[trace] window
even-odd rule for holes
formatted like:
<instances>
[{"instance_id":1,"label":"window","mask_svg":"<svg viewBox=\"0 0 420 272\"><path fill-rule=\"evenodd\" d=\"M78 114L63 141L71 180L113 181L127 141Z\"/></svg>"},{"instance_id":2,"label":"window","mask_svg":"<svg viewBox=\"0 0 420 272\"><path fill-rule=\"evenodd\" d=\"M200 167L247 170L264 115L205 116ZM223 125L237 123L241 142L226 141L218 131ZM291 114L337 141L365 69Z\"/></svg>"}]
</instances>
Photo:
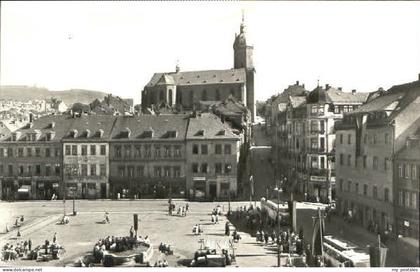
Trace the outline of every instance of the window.
<instances>
[{"instance_id":1,"label":"window","mask_svg":"<svg viewBox=\"0 0 420 272\"><path fill-rule=\"evenodd\" d=\"M318 162L317 157L310 157L311 161L311 168L318 168Z\"/></svg>"},{"instance_id":2,"label":"window","mask_svg":"<svg viewBox=\"0 0 420 272\"><path fill-rule=\"evenodd\" d=\"M347 165L350 166L351 166L351 162L352 156L349 154L347 157Z\"/></svg>"},{"instance_id":3,"label":"window","mask_svg":"<svg viewBox=\"0 0 420 272\"><path fill-rule=\"evenodd\" d=\"M161 150L160 146L154 146L155 156L155 158L160 158L161 156Z\"/></svg>"},{"instance_id":4,"label":"window","mask_svg":"<svg viewBox=\"0 0 420 272\"><path fill-rule=\"evenodd\" d=\"M404 177L403 170L403 164L399 164L398 166L399 178L403 178Z\"/></svg>"},{"instance_id":5,"label":"window","mask_svg":"<svg viewBox=\"0 0 420 272\"><path fill-rule=\"evenodd\" d=\"M407 164L403 164L404 178L407 179L409 178L409 165Z\"/></svg>"},{"instance_id":6,"label":"window","mask_svg":"<svg viewBox=\"0 0 420 272\"><path fill-rule=\"evenodd\" d=\"M222 164L220 163L216 163L215 166L215 173L218 174L222 174Z\"/></svg>"},{"instance_id":7,"label":"window","mask_svg":"<svg viewBox=\"0 0 420 272\"><path fill-rule=\"evenodd\" d=\"M310 124L311 128L311 133L315 133L318 132L318 122L313 120L312 120Z\"/></svg>"},{"instance_id":8,"label":"window","mask_svg":"<svg viewBox=\"0 0 420 272\"><path fill-rule=\"evenodd\" d=\"M384 190L384 201L387 202L389 201L389 190L390 189L386 188Z\"/></svg>"},{"instance_id":9,"label":"window","mask_svg":"<svg viewBox=\"0 0 420 272\"><path fill-rule=\"evenodd\" d=\"M232 169L232 165L230 163L226 163L228 164L225 164L225 172L224 170L225 174L227 174L231 173Z\"/></svg>"},{"instance_id":10,"label":"window","mask_svg":"<svg viewBox=\"0 0 420 272\"><path fill-rule=\"evenodd\" d=\"M87 154L87 145L82 145L81 148L81 154L82 156L86 156Z\"/></svg>"},{"instance_id":11,"label":"window","mask_svg":"<svg viewBox=\"0 0 420 272\"><path fill-rule=\"evenodd\" d=\"M4 167L1 163L0 165L0 176L3 176L4 174L4 168L2 167Z\"/></svg>"},{"instance_id":12,"label":"window","mask_svg":"<svg viewBox=\"0 0 420 272\"><path fill-rule=\"evenodd\" d=\"M340 138L339 136L340 140L340 144L343 144L343 134L340 134Z\"/></svg>"},{"instance_id":13,"label":"window","mask_svg":"<svg viewBox=\"0 0 420 272\"><path fill-rule=\"evenodd\" d=\"M340 165L343 165L344 163L344 154L340 154Z\"/></svg>"},{"instance_id":14,"label":"window","mask_svg":"<svg viewBox=\"0 0 420 272\"><path fill-rule=\"evenodd\" d=\"M363 189L363 195L367 196L368 189L368 185L366 184L364 184Z\"/></svg>"},{"instance_id":15,"label":"window","mask_svg":"<svg viewBox=\"0 0 420 272\"><path fill-rule=\"evenodd\" d=\"M24 173L24 167L23 166L19 166L18 170L19 168L19 175L23 175Z\"/></svg>"},{"instance_id":16,"label":"window","mask_svg":"<svg viewBox=\"0 0 420 272\"><path fill-rule=\"evenodd\" d=\"M61 170L60 164L55 164L55 174L56 176L60 176Z\"/></svg>"},{"instance_id":17,"label":"window","mask_svg":"<svg viewBox=\"0 0 420 272\"><path fill-rule=\"evenodd\" d=\"M73 145L71 146L72 148L72 155L76 156L77 154L77 145Z\"/></svg>"},{"instance_id":18,"label":"window","mask_svg":"<svg viewBox=\"0 0 420 272\"><path fill-rule=\"evenodd\" d=\"M323 169L325 168L325 159L326 158L322 157L320 159L320 168Z\"/></svg>"},{"instance_id":19,"label":"window","mask_svg":"<svg viewBox=\"0 0 420 272\"><path fill-rule=\"evenodd\" d=\"M119 177L124 177L125 175L125 166L120 166L119 165L118 170Z\"/></svg>"},{"instance_id":20,"label":"window","mask_svg":"<svg viewBox=\"0 0 420 272\"><path fill-rule=\"evenodd\" d=\"M204 144L202 144L201 147L201 154L206 155L208 154L208 145Z\"/></svg>"},{"instance_id":21,"label":"window","mask_svg":"<svg viewBox=\"0 0 420 272\"><path fill-rule=\"evenodd\" d=\"M347 184L347 191L350 192L351 190L352 181L349 180Z\"/></svg>"},{"instance_id":22,"label":"window","mask_svg":"<svg viewBox=\"0 0 420 272\"><path fill-rule=\"evenodd\" d=\"M151 147L150 145L146 145L145 148L145 158L151 158Z\"/></svg>"},{"instance_id":23,"label":"window","mask_svg":"<svg viewBox=\"0 0 420 272\"><path fill-rule=\"evenodd\" d=\"M174 149L174 157L179 158L181 157L181 147L179 146L175 146Z\"/></svg>"},{"instance_id":24,"label":"window","mask_svg":"<svg viewBox=\"0 0 420 272\"><path fill-rule=\"evenodd\" d=\"M95 145L91 145L90 148L90 155L96 155L96 146Z\"/></svg>"},{"instance_id":25,"label":"window","mask_svg":"<svg viewBox=\"0 0 420 272\"><path fill-rule=\"evenodd\" d=\"M358 194L359 192L359 183L356 183L355 186L355 193Z\"/></svg>"},{"instance_id":26,"label":"window","mask_svg":"<svg viewBox=\"0 0 420 272\"><path fill-rule=\"evenodd\" d=\"M340 179L339 187L340 191L343 191L343 182L344 184L343 179Z\"/></svg>"},{"instance_id":27,"label":"window","mask_svg":"<svg viewBox=\"0 0 420 272\"><path fill-rule=\"evenodd\" d=\"M410 207L410 192L406 191L404 191L404 206L406 207Z\"/></svg>"},{"instance_id":28,"label":"window","mask_svg":"<svg viewBox=\"0 0 420 272\"><path fill-rule=\"evenodd\" d=\"M0 158L3 157L4 157L4 149L2 148L0 148Z\"/></svg>"},{"instance_id":29,"label":"window","mask_svg":"<svg viewBox=\"0 0 420 272\"><path fill-rule=\"evenodd\" d=\"M135 146L135 150L134 155L135 158L140 158L141 156L141 146Z\"/></svg>"},{"instance_id":30,"label":"window","mask_svg":"<svg viewBox=\"0 0 420 272\"><path fill-rule=\"evenodd\" d=\"M114 148L115 156L116 158L120 158L122 157L121 146L115 146Z\"/></svg>"},{"instance_id":31,"label":"window","mask_svg":"<svg viewBox=\"0 0 420 272\"><path fill-rule=\"evenodd\" d=\"M91 164L90 167L90 175L92 176L96 176L96 164Z\"/></svg>"},{"instance_id":32,"label":"window","mask_svg":"<svg viewBox=\"0 0 420 272\"><path fill-rule=\"evenodd\" d=\"M18 148L18 157L23 157L23 150L24 152L23 148Z\"/></svg>"},{"instance_id":33,"label":"window","mask_svg":"<svg viewBox=\"0 0 420 272\"><path fill-rule=\"evenodd\" d=\"M134 178L134 166L127 166L127 173L129 178Z\"/></svg>"},{"instance_id":34,"label":"window","mask_svg":"<svg viewBox=\"0 0 420 272\"><path fill-rule=\"evenodd\" d=\"M87 176L88 173L87 168L87 164L82 164L81 167L81 172L82 170L81 175L83 176Z\"/></svg>"},{"instance_id":35,"label":"window","mask_svg":"<svg viewBox=\"0 0 420 272\"><path fill-rule=\"evenodd\" d=\"M59 157L60 155L60 149L59 148L55 148L55 157ZM70 150L69 151L70 153Z\"/></svg>"},{"instance_id":36,"label":"window","mask_svg":"<svg viewBox=\"0 0 420 272\"><path fill-rule=\"evenodd\" d=\"M45 157L50 157L51 156L50 151L49 147L48 149L47 147L45 150Z\"/></svg>"},{"instance_id":37,"label":"window","mask_svg":"<svg viewBox=\"0 0 420 272\"><path fill-rule=\"evenodd\" d=\"M201 172L203 173L207 173L207 169L208 171L207 167L208 169L207 163L202 163L201 166Z\"/></svg>"},{"instance_id":38,"label":"window","mask_svg":"<svg viewBox=\"0 0 420 272\"><path fill-rule=\"evenodd\" d=\"M39 148L35 148L35 155L36 157L40 157L41 155L41 149Z\"/></svg>"},{"instance_id":39,"label":"window","mask_svg":"<svg viewBox=\"0 0 420 272\"><path fill-rule=\"evenodd\" d=\"M13 157L13 149L12 148L8 148L7 151L7 157ZM29 154L28 152L28 157L30 157L31 151ZM30 151L32 150L30 149L29 149Z\"/></svg>"},{"instance_id":40,"label":"window","mask_svg":"<svg viewBox=\"0 0 420 272\"><path fill-rule=\"evenodd\" d=\"M105 164L101 164L100 167L100 176L106 176L106 165Z\"/></svg>"},{"instance_id":41,"label":"window","mask_svg":"<svg viewBox=\"0 0 420 272\"><path fill-rule=\"evenodd\" d=\"M372 166L374 170L377 170L378 168L378 159L375 155L373 158L373 166Z\"/></svg>"},{"instance_id":42,"label":"window","mask_svg":"<svg viewBox=\"0 0 420 272\"><path fill-rule=\"evenodd\" d=\"M390 162L389 158L385 158L384 161L384 171L388 171L386 170L390 169Z\"/></svg>"},{"instance_id":43,"label":"window","mask_svg":"<svg viewBox=\"0 0 420 272\"><path fill-rule=\"evenodd\" d=\"M377 192L377 186L374 186L373 188L372 195L373 193L373 198L377 199L376 198L378 197Z\"/></svg>"},{"instance_id":44,"label":"window","mask_svg":"<svg viewBox=\"0 0 420 272\"><path fill-rule=\"evenodd\" d=\"M222 145L220 144L216 144L215 147L215 154L222 154Z\"/></svg>"},{"instance_id":45,"label":"window","mask_svg":"<svg viewBox=\"0 0 420 272\"><path fill-rule=\"evenodd\" d=\"M192 172L194 173L198 173L198 164L197 163L193 163L192 166Z\"/></svg>"},{"instance_id":46,"label":"window","mask_svg":"<svg viewBox=\"0 0 420 272\"><path fill-rule=\"evenodd\" d=\"M318 113L318 109L317 105L313 105L311 108L311 112L313 116L314 115Z\"/></svg>"},{"instance_id":47,"label":"window","mask_svg":"<svg viewBox=\"0 0 420 272\"><path fill-rule=\"evenodd\" d=\"M9 176L13 176L13 165L8 165L8 174Z\"/></svg>"},{"instance_id":48,"label":"window","mask_svg":"<svg viewBox=\"0 0 420 272\"><path fill-rule=\"evenodd\" d=\"M180 166L174 166L173 169L174 173L174 177L180 177L181 175L181 170Z\"/></svg>"},{"instance_id":49,"label":"window","mask_svg":"<svg viewBox=\"0 0 420 272\"><path fill-rule=\"evenodd\" d=\"M419 208L418 207L417 197L417 193L413 192L411 192L411 207L415 209Z\"/></svg>"},{"instance_id":50,"label":"window","mask_svg":"<svg viewBox=\"0 0 420 272\"><path fill-rule=\"evenodd\" d=\"M165 166L164 169L164 176L166 177L170 177L171 175L170 167L169 166Z\"/></svg>"},{"instance_id":51,"label":"window","mask_svg":"<svg viewBox=\"0 0 420 272\"><path fill-rule=\"evenodd\" d=\"M367 134L364 134L363 139L363 143L366 144L367 144L367 137L368 139Z\"/></svg>"},{"instance_id":52,"label":"window","mask_svg":"<svg viewBox=\"0 0 420 272\"><path fill-rule=\"evenodd\" d=\"M165 146L164 149L164 157L166 158L170 158L171 156L171 147L169 146Z\"/></svg>"},{"instance_id":53,"label":"window","mask_svg":"<svg viewBox=\"0 0 420 272\"><path fill-rule=\"evenodd\" d=\"M367 157L365 154L363 157L363 168L366 169L367 165Z\"/></svg>"},{"instance_id":54,"label":"window","mask_svg":"<svg viewBox=\"0 0 420 272\"><path fill-rule=\"evenodd\" d=\"M128 146L124 146L124 150L125 150L124 154L125 158L131 158L131 146L127 145Z\"/></svg>"},{"instance_id":55,"label":"window","mask_svg":"<svg viewBox=\"0 0 420 272\"><path fill-rule=\"evenodd\" d=\"M225 144L224 147L224 154L230 155L231 153L231 145L229 144Z\"/></svg>"},{"instance_id":56,"label":"window","mask_svg":"<svg viewBox=\"0 0 420 272\"><path fill-rule=\"evenodd\" d=\"M403 207L404 203L403 198L403 191L400 190L398 193L398 205L401 207Z\"/></svg>"},{"instance_id":57,"label":"window","mask_svg":"<svg viewBox=\"0 0 420 272\"><path fill-rule=\"evenodd\" d=\"M41 173L41 166L40 165L36 165L35 168L35 175L39 176Z\"/></svg>"},{"instance_id":58,"label":"window","mask_svg":"<svg viewBox=\"0 0 420 272\"><path fill-rule=\"evenodd\" d=\"M350 134L348 134L348 143L349 145L352 144L352 135Z\"/></svg>"},{"instance_id":59,"label":"window","mask_svg":"<svg viewBox=\"0 0 420 272\"><path fill-rule=\"evenodd\" d=\"M101 145L100 148L100 155L103 155L101 156L106 155L106 145Z\"/></svg>"},{"instance_id":60,"label":"window","mask_svg":"<svg viewBox=\"0 0 420 272\"><path fill-rule=\"evenodd\" d=\"M411 167L411 178L412 180L416 180L417 174L417 169L416 165L412 164Z\"/></svg>"},{"instance_id":61,"label":"window","mask_svg":"<svg viewBox=\"0 0 420 272\"><path fill-rule=\"evenodd\" d=\"M144 175L144 166L137 166L137 177L143 177Z\"/></svg>"},{"instance_id":62,"label":"window","mask_svg":"<svg viewBox=\"0 0 420 272\"><path fill-rule=\"evenodd\" d=\"M155 166L154 169L154 176L157 177L161 177L161 173L162 175L161 171L162 171L160 166Z\"/></svg>"},{"instance_id":63,"label":"window","mask_svg":"<svg viewBox=\"0 0 420 272\"><path fill-rule=\"evenodd\" d=\"M51 166L50 165L46 165L45 168L45 176L50 176L51 174Z\"/></svg>"},{"instance_id":64,"label":"window","mask_svg":"<svg viewBox=\"0 0 420 272\"><path fill-rule=\"evenodd\" d=\"M65 155L67 155L67 156L71 154L71 146L70 145L66 145L65 148Z\"/></svg>"},{"instance_id":65,"label":"window","mask_svg":"<svg viewBox=\"0 0 420 272\"><path fill-rule=\"evenodd\" d=\"M375 133L373 136L373 144L377 144L377 136Z\"/></svg>"},{"instance_id":66,"label":"window","mask_svg":"<svg viewBox=\"0 0 420 272\"><path fill-rule=\"evenodd\" d=\"M324 133L325 131L325 124L324 120L321 120L320 123L320 133Z\"/></svg>"},{"instance_id":67,"label":"window","mask_svg":"<svg viewBox=\"0 0 420 272\"><path fill-rule=\"evenodd\" d=\"M385 144L389 144L390 142L390 138L388 133L385 133L384 138L384 140Z\"/></svg>"},{"instance_id":68,"label":"window","mask_svg":"<svg viewBox=\"0 0 420 272\"><path fill-rule=\"evenodd\" d=\"M192 150L192 154L198 154L198 145L194 144Z\"/></svg>"}]
</instances>

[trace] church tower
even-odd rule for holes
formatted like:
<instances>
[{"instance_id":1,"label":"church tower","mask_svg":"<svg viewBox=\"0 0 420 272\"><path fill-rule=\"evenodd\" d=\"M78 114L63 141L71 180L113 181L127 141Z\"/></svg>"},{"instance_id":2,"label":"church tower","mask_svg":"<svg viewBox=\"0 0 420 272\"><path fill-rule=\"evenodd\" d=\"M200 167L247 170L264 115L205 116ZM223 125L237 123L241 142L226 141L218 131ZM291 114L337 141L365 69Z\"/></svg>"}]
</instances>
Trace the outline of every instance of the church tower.
<instances>
[{"instance_id":1,"label":"church tower","mask_svg":"<svg viewBox=\"0 0 420 272\"><path fill-rule=\"evenodd\" d=\"M255 70L253 62L253 47L246 44L245 30L244 14L242 14L242 21L240 27L240 34L235 34L235 38L233 46L234 52L234 68L239 69L244 68L246 71L246 99L247 97L246 105L251 113L251 121L254 122L255 112L254 86L254 76Z\"/></svg>"}]
</instances>

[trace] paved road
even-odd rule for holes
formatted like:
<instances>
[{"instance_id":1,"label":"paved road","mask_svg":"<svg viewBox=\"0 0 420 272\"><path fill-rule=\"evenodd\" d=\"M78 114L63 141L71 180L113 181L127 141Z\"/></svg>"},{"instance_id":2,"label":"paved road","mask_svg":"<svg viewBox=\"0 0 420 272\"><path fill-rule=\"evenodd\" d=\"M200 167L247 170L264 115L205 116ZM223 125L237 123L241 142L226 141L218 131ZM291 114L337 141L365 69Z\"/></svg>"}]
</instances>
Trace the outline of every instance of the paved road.
<instances>
[{"instance_id":1,"label":"paved road","mask_svg":"<svg viewBox=\"0 0 420 272\"><path fill-rule=\"evenodd\" d=\"M153 243L155 250L153 262L160 258L166 258L159 253L157 248L161 242L170 243L174 248L174 256L167 259L171 266L181 266L191 258L195 250L199 248L199 240L203 239L224 245L230 237L224 236L224 226L226 218L222 216L219 224L212 224L209 212L219 203L190 203L191 212L185 217L171 216L167 215L167 200L111 201L85 201L77 200L76 205L79 213L76 217L70 216L70 223L66 225L59 225L55 224L63 212L63 201L0 203L0 222L9 222L9 225L14 222L16 216L24 215L25 219L24 224L21 228L22 237L17 239L31 239L34 245L42 244L46 239L51 240L54 232L58 233L58 243L65 247L65 252L60 260L43 263L22 260L5 263L0 262L0 266L8 265L13 266L62 266L71 264L79 258L91 251L96 241L109 235L120 236L128 235L129 229L132 224L132 213L138 213L140 218L139 229L139 235L144 236L148 235ZM269 250L263 246L254 243L255 239L245 233L240 233L243 239L236 246L237 266L253 267L270 266L276 263L275 255L269 254ZM16 229L6 234L0 234L0 247L8 242L12 244L16 242ZM201 237L192 234L192 227L198 223L203 225L204 233ZM104 211L109 211L112 224L99 224L103 219ZM235 202L231 204L232 209L248 204L244 202ZM228 208L228 203L220 203L226 212ZM71 201L67 205L67 212L71 213ZM185 201L176 201L175 205L185 205Z\"/></svg>"}]
</instances>

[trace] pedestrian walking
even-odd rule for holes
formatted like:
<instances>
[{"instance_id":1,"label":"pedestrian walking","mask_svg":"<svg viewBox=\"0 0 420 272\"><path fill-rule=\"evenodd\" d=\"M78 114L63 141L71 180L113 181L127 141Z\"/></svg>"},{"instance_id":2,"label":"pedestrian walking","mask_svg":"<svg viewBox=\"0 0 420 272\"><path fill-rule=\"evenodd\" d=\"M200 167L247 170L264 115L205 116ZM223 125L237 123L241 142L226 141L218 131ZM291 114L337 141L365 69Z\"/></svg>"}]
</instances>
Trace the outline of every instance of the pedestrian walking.
<instances>
[{"instance_id":1,"label":"pedestrian walking","mask_svg":"<svg viewBox=\"0 0 420 272\"><path fill-rule=\"evenodd\" d=\"M53 236L53 240L52 238L53 243L56 243L57 239L57 233L55 232Z\"/></svg>"},{"instance_id":2,"label":"pedestrian walking","mask_svg":"<svg viewBox=\"0 0 420 272\"><path fill-rule=\"evenodd\" d=\"M190 211L189 210L189 203L186 203L186 212Z\"/></svg>"},{"instance_id":3,"label":"pedestrian walking","mask_svg":"<svg viewBox=\"0 0 420 272\"><path fill-rule=\"evenodd\" d=\"M217 223L219 223L219 219L217 218L219 218L217 214L216 213L215 219L215 223L219 224Z\"/></svg>"},{"instance_id":4,"label":"pedestrian walking","mask_svg":"<svg viewBox=\"0 0 420 272\"><path fill-rule=\"evenodd\" d=\"M264 234L264 235L265 244L269 244L268 243L269 236L267 232Z\"/></svg>"},{"instance_id":5,"label":"pedestrian walking","mask_svg":"<svg viewBox=\"0 0 420 272\"><path fill-rule=\"evenodd\" d=\"M31 251L32 247L32 242L30 238L28 241L28 250Z\"/></svg>"},{"instance_id":6,"label":"pedestrian walking","mask_svg":"<svg viewBox=\"0 0 420 272\"><path fill-rule=\"evenodd\" d=\"M134 230L132 225L129 231L130 238L133 238L134 236Z\"/></svg>"}]
</instances>

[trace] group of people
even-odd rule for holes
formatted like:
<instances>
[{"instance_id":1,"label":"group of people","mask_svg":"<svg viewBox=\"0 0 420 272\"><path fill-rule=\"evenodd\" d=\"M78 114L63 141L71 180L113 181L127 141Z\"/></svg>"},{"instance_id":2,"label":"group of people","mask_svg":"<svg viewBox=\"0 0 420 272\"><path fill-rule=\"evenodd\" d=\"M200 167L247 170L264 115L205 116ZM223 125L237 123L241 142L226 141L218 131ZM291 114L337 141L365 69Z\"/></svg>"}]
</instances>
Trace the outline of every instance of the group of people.
<instances>
[{"instance_id":1,"label":"group of people","mask_svg":"<svg viewBox=\"0 0 420 272\"><path fill-rule=\"evenodd\" d=\"M2 251L2 260L5 261L14 260L18 258L18 257L22 257L32 250L32 242L30 238L29 240L21 241L14 245L7 243L3 246Z\"/></svg>"},{"instance_id":2,"label":"group of people","mask_svg":"<svg viewBox=\"0 0 420 272\"><path fill-rule=\"evenodd\" d=\"M182 206L178 207L177 211L177 215L180 216L186 216L188 211L189 211L189 203L186 203L185 206ZM173 203L171 199L168 202L169 206L168 207L169 211L169 215L173 215L174 210L175 212L176 207L174 203Z\"/></svg>"},{"instance_id":3,"label":"group of people","mask_svg":"<svg viewBox=\"0 0 420 272\"><path fill-rule=\"evenodd\" d=\"M201 224L198 224L194 225L194 226L192 231L194 235L201 235L203 233L203 229Z\"/></svg>"}]
</instances>

